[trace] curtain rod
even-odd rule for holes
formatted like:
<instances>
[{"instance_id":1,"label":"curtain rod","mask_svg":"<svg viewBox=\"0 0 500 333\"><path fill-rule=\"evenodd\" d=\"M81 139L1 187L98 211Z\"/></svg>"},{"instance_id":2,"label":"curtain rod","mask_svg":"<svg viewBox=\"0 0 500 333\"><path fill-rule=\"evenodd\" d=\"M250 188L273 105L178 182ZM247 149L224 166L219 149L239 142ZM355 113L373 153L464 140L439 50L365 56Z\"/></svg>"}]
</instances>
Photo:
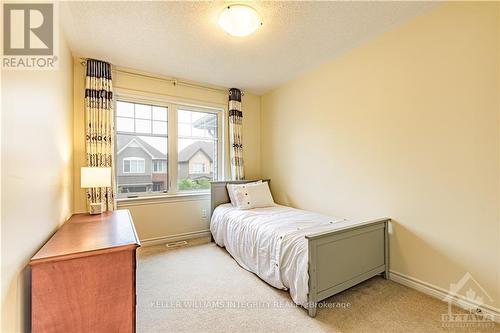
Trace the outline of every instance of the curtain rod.
<instances>
[{"instance_id":1,"label":"curtain rod","mask_svg":"<svg viewBox=\"0 0 500 333\"><path fill-rule=\"evenodd\" d=\"M179 80L174 78L170 78L162 76L156 76L156 75L140 73L132 71L128 71L124 69L117 68L112 65L112 71L128 75L147 78L149 79L153 79L161 81L166 81L171 83L175 86L179 85L193 88L209 90L217 92L221 92L225 94L228 94L229 89L217 88L201 84L192 83L187 81ZM79 58L81 66L86 66L87 58ZM244 93L242 90L242 96Z\"/></svg>"}]
</instances>

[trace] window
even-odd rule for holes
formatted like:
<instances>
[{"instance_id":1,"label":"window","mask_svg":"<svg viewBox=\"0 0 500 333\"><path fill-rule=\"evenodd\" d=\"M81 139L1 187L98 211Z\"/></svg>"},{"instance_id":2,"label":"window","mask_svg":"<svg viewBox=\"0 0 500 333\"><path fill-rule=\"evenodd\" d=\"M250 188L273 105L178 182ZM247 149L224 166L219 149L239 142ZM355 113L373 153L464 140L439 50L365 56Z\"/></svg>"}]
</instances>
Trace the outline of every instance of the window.
<instances>
[{"instance_id":1,"label":"window","mask_svg":"<svg viewBox=\"0 0 500 333\"><path fill-rule=\"evenodd\" d=\"M218 172L217 168L218 152L218 118L216 114L208 112L179 108L177 116L178 124L178 164L177 183L179 191L200 190L209 189L211 180L216 180Z\"/></svg>"},{"instance_id":2,"label":"window","mask_svg":"<svg viewBox=\"0 0 500 333\"><path fill-rule=\"evenodd\" d=\"M156 173L166 173L166 160L153 160L153 172Z\"/></svg>"},{"instance_id":3,"label":"window","mask_svg":"<svg viewBox=\"0 0 500 333\"><path fill-rule=\"evenodd\" d=\"M223 114L223 108L217 109L212 107L190 106L167 102L160 98L150 101L138 100L136 96L118 96L116 103L116 137L115 141L116 153L115 159L117 167L116 173L117 194L118 198L145 196L166 193L172 194L185 191L201 191L209 189L211 180L217 180L221 176L223 164L222 157L222 132L219 128Z\"/></svg>"},{"instance_id":4,"label":"window","mask_svg":"<svg viewBox=\"0 0 500 333\"><path fill-rule=\"evenodd\" d=\"M206 164L202 163L194 163L191 165L191 169L190 173L194 173L199 174L206 173L207 167L206 169Z\"/></svg>"},{"instance_id":5,"label":"window","mask_svg":"<svg viewBox=\"0 0 500 333\"><path fill-rule=\"evenodd\" d=\"M133 157L123 158L123 172L126 173L144 173L145 171L145 159Z\"/></svg>"},{"instance_id":6,"label":"window","mask_svg":"<svg viewBox=\"0 0 500 333\"><path fill-rule=\"evenodd\" d=\"M116 173L117 197L123 197L136 196L142 194L151 194L168 190L167 158L168 142L168 107L163 105L147 104L118 100L116 104L116 165L122 165L122 169L118 169ZM154 187L154 183L159 184Z\"/></svg>"}]
</instances>

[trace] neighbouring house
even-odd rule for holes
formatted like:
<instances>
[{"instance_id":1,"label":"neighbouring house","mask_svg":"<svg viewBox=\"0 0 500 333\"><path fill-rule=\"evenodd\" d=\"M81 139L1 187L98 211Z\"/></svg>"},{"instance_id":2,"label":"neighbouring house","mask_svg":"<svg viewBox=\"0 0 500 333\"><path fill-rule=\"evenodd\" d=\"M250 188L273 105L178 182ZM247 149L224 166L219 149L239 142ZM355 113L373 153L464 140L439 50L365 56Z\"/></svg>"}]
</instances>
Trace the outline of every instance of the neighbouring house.
<instances>
[{"instance_id":1,"label":"neighbouring house","mask_svg":"<svg viewBox=\"0 0 500 333\"><path fill-rule=\"evenodd\" d=\"M166 191L168 178L167 171L167 157L165 153L160 151L144 140L137 136L125 135L117 135L117 149L116 174L119 193L123 193L159 191ZM181 150L178 155L178 179L204 180L211 180L213 176L212 167L214 156L214 148L211 142L197 141Z\"/></svg>"},{"instance_id":2,"label":"neighbouring house","mask_svg":"<svg viewBox=\"0 0 500 333\"><path fill-rule=\"evenodd\" d=\"M159 191L166 190L167 176L167 161L166 154L160 151L137 136L121 135L117 135L117 149L116 174L119 193Z\"/></svg>"},{"instance_id":3,"label":"neighbouring house","mask_svg":"<svg viewBox=\"0 0 500 333\"><path fill-rule=\"evenodd\" d=\"M178 155L178 161L179 165L178 170L178 179L185 179L200 180L202 179L211 180L213 176L212 165L214 158L214 144L211 142L201 141L197 141L181 150Z\"/></svg>"}]
</instances>

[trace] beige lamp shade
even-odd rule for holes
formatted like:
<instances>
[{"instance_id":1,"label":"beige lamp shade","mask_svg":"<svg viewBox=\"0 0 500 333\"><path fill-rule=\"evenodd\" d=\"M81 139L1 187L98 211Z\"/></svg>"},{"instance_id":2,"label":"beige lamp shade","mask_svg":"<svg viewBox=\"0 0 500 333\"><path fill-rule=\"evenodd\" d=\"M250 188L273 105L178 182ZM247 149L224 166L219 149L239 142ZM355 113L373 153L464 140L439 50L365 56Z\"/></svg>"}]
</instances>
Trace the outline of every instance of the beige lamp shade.
<instances>
[{"instance_id":1,"label":"beige lamp shade","mask_svg":"<svg viewBox=\"0 0 500 333\"><path fill-rule=\"evenodd\" d=\"M88 188L107 187L111 187L111 168L107 167L81 167L81 188Z\"/></svg>"}]
</instances>

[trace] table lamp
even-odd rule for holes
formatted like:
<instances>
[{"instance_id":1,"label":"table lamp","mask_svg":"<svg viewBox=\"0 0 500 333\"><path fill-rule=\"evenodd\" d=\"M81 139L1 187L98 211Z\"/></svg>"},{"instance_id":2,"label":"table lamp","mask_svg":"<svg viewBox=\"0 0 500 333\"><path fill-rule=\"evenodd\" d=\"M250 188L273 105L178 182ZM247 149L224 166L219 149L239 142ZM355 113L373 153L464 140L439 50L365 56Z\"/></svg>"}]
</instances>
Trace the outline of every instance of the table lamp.
<instances>
[{"instance_id":1,"label":"table lamp","mask_svg":"<svg viewBox=\"0 0 500 333\"><path fill-rule=\"evenodd\" d=\"M111 187L111 167L81 167L81 188L92 188ZM89 213L92 214L102 214L103 206L102 202L90 202Z\"/></svg>"}]
</instances>

